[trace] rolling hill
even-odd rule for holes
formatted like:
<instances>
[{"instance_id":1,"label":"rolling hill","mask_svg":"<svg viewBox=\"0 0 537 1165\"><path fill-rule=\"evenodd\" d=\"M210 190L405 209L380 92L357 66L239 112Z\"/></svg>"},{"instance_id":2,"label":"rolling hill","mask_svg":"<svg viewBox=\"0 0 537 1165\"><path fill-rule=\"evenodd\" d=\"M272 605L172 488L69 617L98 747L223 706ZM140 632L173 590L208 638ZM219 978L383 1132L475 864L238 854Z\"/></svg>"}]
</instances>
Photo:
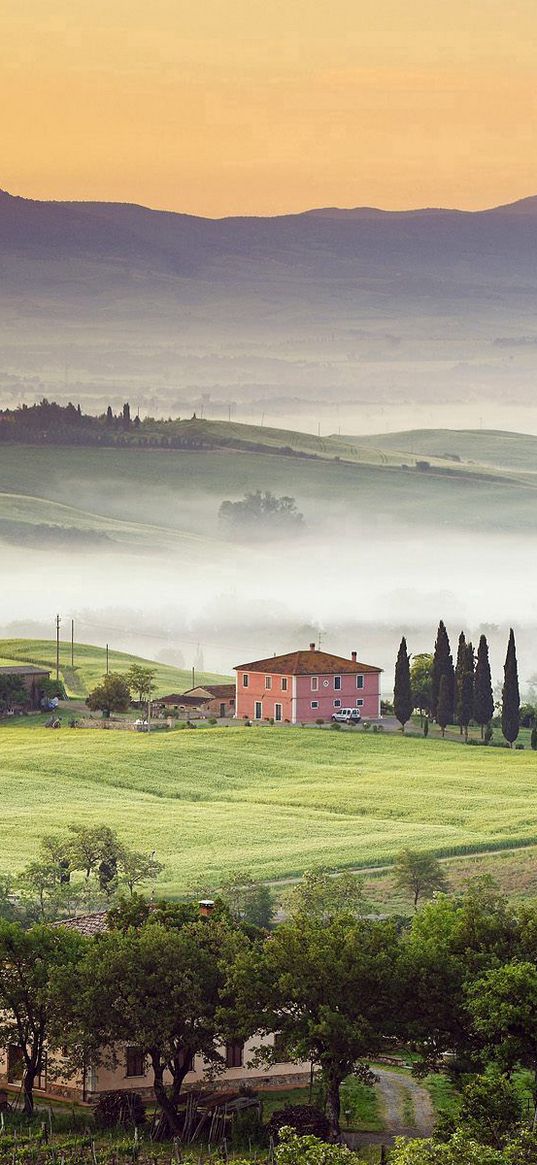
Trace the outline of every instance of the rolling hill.
<instances>
[{"instance_id":1,"label":"rolling hill","mask_svg":"<svg viewBox=\"0 0 537 1165\"><path fill-rule=\"evenodd\" d=\"M4 368L0 376L0 397L16 401L42 393L101 404L130 392L146 411L167 415L204 398L214 400L226 412L234 403L253 412L286 410L294 403L297 411L348 409L396 402L469 401L532 403L537 347L534 324L537 289L536 199L481 212L436 210L396 213L365 208L346 211L333 208L273 218L204 219L121 204L34 201L0 194L1 309Z\"/></svg>"},{"instance_id":2,"label":"rolling hill","mask_svg":"<svg viewBox=\"0 0 537 1165\"><path fill-rule=\"evenodd\" d=\"M61 675L69 695L83 696L100 681L106 669L106 652L104 648L75 642L74 668L71 667L71 643L63 641L60 646L60 665ZM156 694L166 694L172 692L183 692L192 686L192 672L165 664L111 649L109 653L109 667L112 672L124 672L134 663L152 666L155 670ZM53 640L0 639L0 665L23 662L50 668L55 675L56 655L56 644ZM201 671L196 674L196 682L225 682L228 677Z\"/></svg>"}]
</instances>

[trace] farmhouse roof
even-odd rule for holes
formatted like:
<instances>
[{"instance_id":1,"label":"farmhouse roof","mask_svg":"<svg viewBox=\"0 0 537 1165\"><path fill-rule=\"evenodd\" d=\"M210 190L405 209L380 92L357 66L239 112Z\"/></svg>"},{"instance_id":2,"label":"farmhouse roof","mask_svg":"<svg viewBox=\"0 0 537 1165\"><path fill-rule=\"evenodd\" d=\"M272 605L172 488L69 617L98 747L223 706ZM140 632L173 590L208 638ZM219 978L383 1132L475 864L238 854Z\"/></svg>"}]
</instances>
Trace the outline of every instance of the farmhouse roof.
<instances>
[{"instance_id":1,"label":"farmhouse roof","mask_svg":"<svg viewBox=\"0 0 537 1165\"><path fill-rule=\"evenodd\" d=\"M311 648L307 650L301 650L279 656L275 656L253 662L237 665L235 670L287 675L324 675L341 674L380 673L383 669L360 662L354 658L350 659Z\"/></svg>"},{"instance_id":2,"label":"farmhouse roof","mask_svg":"<svg viewBox=\"0 0 537 1165\"><path fill-rule=\"evenodd\" d=\"M46 676L50 675L50 669L46 669L34 666L35 665L9 665L0 667L0 674L19 675L37 675Z\"/></svg>"},{"instance_id":3,"label":"farmhouse roof","mask_svg":"<svg viewBox=\"0 0 537 1165\"><path fill-rule=\"evenodd\" d=\"M183 695L201 695L205 694L213 698L219 699L232 698L235 696L235 682L224 684L200 684L193 688L187 690Z\"/></svg>"},{"instance_id":4,"label":"farmhouse roof","mask_svg":"<svg viewBox=\"0 0 537 1165\"><path fill-rule=\"evenodd\" d=\"M78 932L83 935L90 937L94 935L103 933L108 930L108 911L99 911L61 920L53 924L56 927L61 926Z\"/></svg>"}]
</instances>

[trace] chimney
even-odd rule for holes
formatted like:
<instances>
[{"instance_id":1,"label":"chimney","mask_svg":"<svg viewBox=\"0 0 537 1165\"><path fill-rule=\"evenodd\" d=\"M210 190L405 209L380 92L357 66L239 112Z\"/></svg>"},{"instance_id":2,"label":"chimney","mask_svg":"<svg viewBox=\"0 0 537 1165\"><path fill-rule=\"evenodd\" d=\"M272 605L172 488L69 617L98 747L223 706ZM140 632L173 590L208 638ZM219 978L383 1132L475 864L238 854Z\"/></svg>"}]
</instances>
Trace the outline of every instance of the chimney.
<instances>
[{"instance_id":1,"label":"chimney","mask_svg":"<svg viewBox=\"0 0 537 1165\"><path fill-rule=\"evenodd\" d=\"M199 903L199 912L201 917L209 917L213 912L215 905L214 900L201 900Z\"/></svg>"},{"instance_id":2,"label":"chimney","mask_svg":"<svg viewBox=\"0 0 537 1165\"><path fill-rule=\"evenodd\" d=\"M315 651L315 643L310 643L309 647L310 651Z\"/></svg>"},{"instance_id":3,"label":"chimney","mask_svg":"<svg viewBox=\"0 0 537 1165\"><path fill-rule=\"evenodd\" d=\"M356 663L357 659L357 653L354 649L351 653L351 658L352 662Z\"/></svg>"}]
</instances>

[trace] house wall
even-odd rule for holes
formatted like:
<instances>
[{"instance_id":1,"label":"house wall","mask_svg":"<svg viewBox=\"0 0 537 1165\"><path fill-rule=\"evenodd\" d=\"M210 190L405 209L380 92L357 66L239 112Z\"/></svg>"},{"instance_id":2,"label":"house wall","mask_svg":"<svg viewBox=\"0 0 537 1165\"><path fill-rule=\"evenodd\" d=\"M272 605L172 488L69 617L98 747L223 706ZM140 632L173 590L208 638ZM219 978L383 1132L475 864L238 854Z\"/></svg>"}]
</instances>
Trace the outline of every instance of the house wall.
<instances>
[{"instance_id":1,"label":"house wall","mask_svg":"<svg viewBox=\"0 0 537 1165\"><path fill-rule=\"evenodd\" d=\"M256 714L256 704L261 703L262 719L275 718L274 705L279 702L282 706L282 721L294 723L313 723L319 718L329 720L338 707L359 707L362 717L375 719L380 716L380 685L381 673L367 672L356 674L343 674L339 676L341 688L337 689L335 675L301 676L287 677L288 692L281 692L282 675L271 675L271 689L266 688L266 673L238 670L237 675L236 717L247 717L253 720L260 719ZM244 689L242 676L248 674L248 687ZM311 681L317 680L316 688ZM363 686L358 686L359 679Z\"/></svg>"},{"instance_id":2,"label":"house wall","mask_svg":"<svg viewBox=\"0 0 537 1165\"><path fill-rule=\"evenodd\" d=\"M247 717L252 720L276 718L275 705L280 704L282 709L281 720L291 722L293 717L293 688L292 677L284 677L280 675L273 675L268 677L271 681L271 688L266 687L267 674L238 670L237 675L237 685L236 716L242 718ZM256 707L257 703L261 704L261 717L256 716ZM243 677L246 673L248 677L248 688L243 687ZM282 691L282 679L287 679L287 691Z\"/></svg>"},{"instance_id":3,"label":"house wall","mask_svg":"<svg viewBox=\"0 0 537 1165\"><path fill-rule=\"evenodd\" d=\"M296 700L293 717L299 722L311 722L319 718L329 720L334 712L343 707L358 707L363 718L377 719L380 715L380 673L366 672L358 674L344 674L340 676L340 688L336 688L336 679L335 675L313 677L309 676L296 676ZM317 682L316 686L312 682L315 678ZM362 682L363 686L359 688L358 683ZM312 704L318 705L312 709Z\"/></svg>"}]
</instances>

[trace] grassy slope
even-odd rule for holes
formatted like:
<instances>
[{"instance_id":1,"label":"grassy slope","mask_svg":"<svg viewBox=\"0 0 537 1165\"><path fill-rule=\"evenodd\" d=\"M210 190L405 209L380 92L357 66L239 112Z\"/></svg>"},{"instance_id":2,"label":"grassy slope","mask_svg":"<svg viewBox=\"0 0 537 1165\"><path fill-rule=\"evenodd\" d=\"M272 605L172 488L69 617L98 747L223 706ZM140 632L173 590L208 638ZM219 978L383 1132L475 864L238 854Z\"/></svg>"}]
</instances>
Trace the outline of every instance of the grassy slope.
<instances>
[{"instance_id":1,"label":"grassy slope","mask_svg":"<svg viewBox=\"0 0 537 1165\"><path fill-rule=\"evenodd\" d=\"M106 650L96 646L75 644L75 668L71 670L71 652L70 643L60 643L60 658L61 672L68 691L71 695L84 695L101 679L106 667ZM110 671L125 672L132 663L148 664L156 669L157 694L186 691L192 684L191 671L174 667L170 665L146 660L126 653L111 650L109 654ZM0 639L0 665L21 661L51 668L55 675L56 645L52 640ZM196 679L200 682L217 682L226 678L210 673L198 673Z\"/></svg>"},{"instance_id":2,"label":"grassy slope","mask_svg":"<svg viewBox=\"0 0 537 1165\"><path fill-rule=\"evenodd\" d=\"M346 437L339 439L352 444L359 441L362 446L370 447L372 451L379 446L392 456L397 456L398 451L411 452L420 456L430 456L434 458L444 458L454 454L466 461L482 465L533 472L537 471L537 435L491 430L419 429L385 434L378 434L360 438Z\"/></svg>"},{"instance_id":3,"label":"grassy slope","mask_svg":"<svg viewBox=\"0 0 537 1165\"><path fill-rule=\"evenodd\" d=\"M51 732L18 724L0 728L1 786L3 825L2 869L17 869L34 855L38 837L73 820L106 821L137 847L156 849L166 865L166 890L176 891L206 880L214 885L229 870L239 868L272 878L300 872L307 866L322 861L334 867L388 862L403 845L449 853L537 840L537 813L534 806L535 764L533 753L472 749L438 741L330 733L296 729L251 729L235 726L144 737L133 733L109 733L87 730Z\"/></svg>"},{"instance_id":4,"label":"grassy slope","mask_svg":"<svg viewBox=\"0 0 537 1165\"><path fill-rule=\"evenodd\" d=\"M270 453L203 452L114 449L30 448L4 447L0 464L0 491L46 497L52 501L72 506L74 498L81 509L112 519L153 526L152 537L161 541L166 529L201 534L198 506L204 506L210 521L214 523L220 502L258 488L294 495L310 526L316 522L318 500L338 508L343 501L357 507L359 513L415 525L419 515L420 527L430 519L431 524L495 530L534 529L537 478L528 473L502 475L497 469L483 473L456 469L453 477L438 470L423 474L384 463L374 464L299 459ZM196 539L188 544L188 553L196 553ZM202 537L198 545L201 552L206 544Z\"/></svg>"}]
</instances>

